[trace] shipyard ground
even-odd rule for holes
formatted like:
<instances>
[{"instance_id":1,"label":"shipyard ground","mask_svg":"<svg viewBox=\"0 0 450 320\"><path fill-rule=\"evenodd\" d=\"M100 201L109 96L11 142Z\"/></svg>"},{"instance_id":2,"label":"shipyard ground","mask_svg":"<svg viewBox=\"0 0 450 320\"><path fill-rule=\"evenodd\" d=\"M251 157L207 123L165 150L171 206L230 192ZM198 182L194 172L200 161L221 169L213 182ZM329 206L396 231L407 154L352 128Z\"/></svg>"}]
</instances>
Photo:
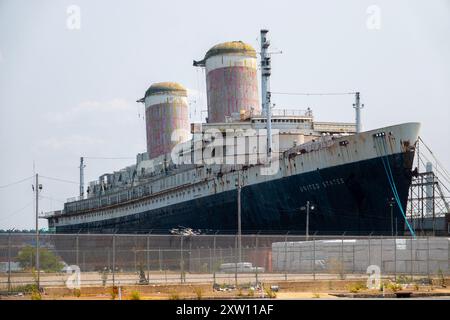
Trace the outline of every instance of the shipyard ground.
<instances>
[{"instance_id":1,"label":"shipyard ground","mask_svg":"<svg viewBox=\"0 0 450 320\"><path fill-rule=\"evenodd\" d=\"M80 287L81 289L70 289L64 286L43 286L43 291L39 298L43 300L171 300L223 299L338 299L369 298L384 299L404 297L408 298L431 299L450 299L450 288L446 285L450 283L450 278L435 278L429 279L428 283L422 285L424 278L415 278L401 284L392 277L382 279L385 286L385 290L370 290L365 287L367 276L353 276L344 280L336 279L336 275L322 275L314 280L307 278L312 275L304 275L304 279L297 275L296 279L289 280L269 281L261 280L262 288L253 289L252 283L240 278L239 285L237 289L230 283L217 284L214 289L212 283L190 282L182 284L178 283L154 283L147 285L128 284L120 285L120 296L118 286L114 291L112 286L93 285ZM4 290L0 296L0 300L23 300L36 299L36 294L20 292L20 287L14 287L9 294ZM278 287L277 292L270 290L274 286ZM46 281L45 274L41 279Z\"/></svg>"}]
</instances>

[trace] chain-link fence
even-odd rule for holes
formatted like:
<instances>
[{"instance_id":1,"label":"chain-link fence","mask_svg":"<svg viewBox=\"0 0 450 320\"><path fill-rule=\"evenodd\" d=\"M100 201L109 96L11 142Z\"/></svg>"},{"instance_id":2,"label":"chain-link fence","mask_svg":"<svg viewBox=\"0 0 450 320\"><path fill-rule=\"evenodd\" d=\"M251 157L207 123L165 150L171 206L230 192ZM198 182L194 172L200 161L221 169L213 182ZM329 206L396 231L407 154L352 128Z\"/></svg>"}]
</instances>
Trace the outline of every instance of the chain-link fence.
<instances>
[{"instance_id":1,"label":"chain-link fence","mask_svg":"<svg viewBox=\"0 0 450 320\"><path fill-rule=\"evenodd\" d=\"M64 286L77 274L82 286L129 284L200 283L246 283L270 281L367 278L368 266L377 266L384 277L394 277L405 276L426 278L449 277L450 237L340 237L276 235L243 235L239 238L235 235L145 235L43 234L39 236L39 272L36 271L36 236L32 234L0 234L0 290L7 290L38 282L42 286Z\"/></svg>"}]
</instances>

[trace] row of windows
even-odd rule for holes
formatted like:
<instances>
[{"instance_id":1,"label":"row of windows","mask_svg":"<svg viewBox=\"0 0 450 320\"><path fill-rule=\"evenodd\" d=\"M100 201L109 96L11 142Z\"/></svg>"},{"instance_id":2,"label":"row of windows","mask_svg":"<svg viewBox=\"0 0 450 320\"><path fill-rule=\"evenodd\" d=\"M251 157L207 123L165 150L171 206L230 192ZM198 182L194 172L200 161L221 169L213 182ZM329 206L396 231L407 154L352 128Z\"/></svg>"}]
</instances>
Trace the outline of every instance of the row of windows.
<instances>
[{"instance_id":1,"label":"row of windows","mask_svg":"<svg viewBox=\"0 0 450 320\"><path fill-rule=\"evenodd\" d=\"M272 119L271 122L274 123L303 123L306 121L303 119ZM252 123L265 123L266 121L266 119L263 119L259 120L252 120Z\"/></svg>"},{"instance_id":2,"label":"row of windows","mask_svg":"<svg viewBox=\"0 0 450 320\"><path fill-rule=\"evenodd\" d=\"M145 205L149 206L148 205L160 202L167 201L173 198L183 197L192 193L195 194L196 192L200 193L202 191L202 187L194 187L188 190L176 192L175 194L165 196L161 196L147 201L142 203L135 204L124 208L120 208L112 209L108 211L104 212L90 214L79 217L81 220L85 220L89 218L98 217L104 216L116 212L133 208L139 208ZM203 186L203 190L207 190L207 185ZM70 217L69 220L73 220L77 217Z\"/></svg>"}]
</instances>

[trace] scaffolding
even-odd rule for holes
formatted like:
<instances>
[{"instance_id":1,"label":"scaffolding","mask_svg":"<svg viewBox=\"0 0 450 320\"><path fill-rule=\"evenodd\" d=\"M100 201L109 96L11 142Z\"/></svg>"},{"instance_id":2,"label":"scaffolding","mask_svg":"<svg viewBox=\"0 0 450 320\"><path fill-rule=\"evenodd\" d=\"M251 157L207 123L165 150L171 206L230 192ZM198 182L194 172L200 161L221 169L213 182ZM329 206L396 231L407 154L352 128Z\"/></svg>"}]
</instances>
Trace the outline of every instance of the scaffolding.
<instances>
[{"instance_id":1,"label":"scaffolding","mask_svg":"<svg viewBox=\"0 0 450 320\"><path fill-rule=\"evenodd\" d=\"M412 178L407 207L407 215L412 223L413 229L420 234L426 234L449 233L450 211L449 199L450 189L450 175L448 172L436 158L430 148L419 138L416 150L416 154L417 166ZM424 146L426 150L421 150L420 146ZM439 225L436 224L439 220Z\"/></svg>"}]
</instances>

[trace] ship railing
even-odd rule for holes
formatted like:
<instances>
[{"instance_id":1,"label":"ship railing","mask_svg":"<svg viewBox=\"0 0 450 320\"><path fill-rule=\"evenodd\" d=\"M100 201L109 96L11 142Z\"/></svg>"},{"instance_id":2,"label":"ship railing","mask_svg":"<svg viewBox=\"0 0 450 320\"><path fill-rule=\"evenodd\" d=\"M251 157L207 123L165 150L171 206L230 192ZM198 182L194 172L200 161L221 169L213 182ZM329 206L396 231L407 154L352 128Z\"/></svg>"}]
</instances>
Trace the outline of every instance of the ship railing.
<instances>
[{"instance_id":1,"label":"ship railing","mask_svg":"<svg viewBox=\"0 0 450 320\"><path fill-rule=\"evenodd\" d=\"M56 211L45 212L40 214L39 217L42 218L48 218L55 215L61 215L63 211L61 210L54 210Z\"/></svg>"},{"instance_id":2,"label":"ship railing","mask_svg":"<svg viewBox=\"0 0 450 320\"><path fill-rule=\"evenodd\" d=\"M273 109L272 112L272 116L291 116L308 117L312 117L312 113L311 110L287 109Z\"/></svg>"}]
</instances>

